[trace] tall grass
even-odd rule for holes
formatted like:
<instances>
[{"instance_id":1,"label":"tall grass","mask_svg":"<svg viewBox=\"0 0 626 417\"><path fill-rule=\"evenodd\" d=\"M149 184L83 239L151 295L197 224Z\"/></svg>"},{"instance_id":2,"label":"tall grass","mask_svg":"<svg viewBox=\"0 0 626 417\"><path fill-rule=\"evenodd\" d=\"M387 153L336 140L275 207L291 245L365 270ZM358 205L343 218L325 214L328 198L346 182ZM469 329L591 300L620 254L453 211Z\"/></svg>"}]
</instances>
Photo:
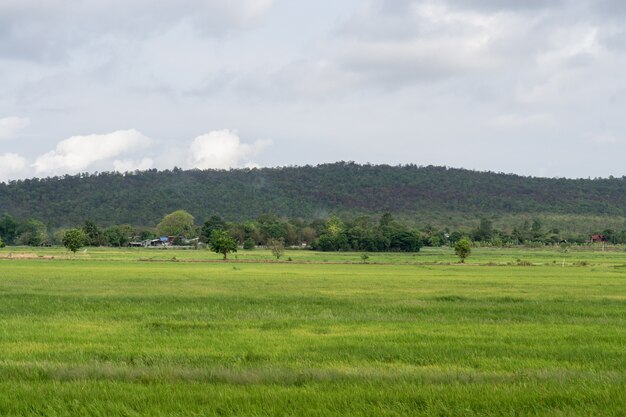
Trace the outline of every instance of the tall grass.
<instances>
[{"instance_id":1,"label":"tall grass","mask_svg":"<svg viewBox=\"0 0 626 417\"><path fill-rule=\"evenodd\" d=\"M67 260L57 251L55 260L0 260L0 416L209 416L216 415L380 416L625 416L626 404L626 272L624 254L478 249L464 267L447 251L427 251L418 255L372 255L372 264L359 264L358 254L294 253L304 261L321 258L320 263L233 263L143 262L143 251L89 251L85 256ZM176 258L193 259L208 252L175 252ZM354 256L355 264L322 263L345 260ZM516 259L527 260L533 267L517 266Z\"/></svg>"}]
</instances>

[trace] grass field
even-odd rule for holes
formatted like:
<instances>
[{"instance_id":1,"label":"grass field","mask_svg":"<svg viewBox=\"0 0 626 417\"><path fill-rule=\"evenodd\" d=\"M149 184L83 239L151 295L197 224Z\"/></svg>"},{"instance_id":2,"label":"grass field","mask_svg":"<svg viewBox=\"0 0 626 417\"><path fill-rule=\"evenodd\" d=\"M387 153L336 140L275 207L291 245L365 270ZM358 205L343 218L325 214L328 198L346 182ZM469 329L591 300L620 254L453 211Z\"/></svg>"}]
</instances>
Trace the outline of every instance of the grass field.
<instances>
[{"instance_id":1,"label":"grass field","mask_svg":"<svg viewBox=\"0 0 626 417\"><path fill-rule=\"evenodd\" d=\"M287 251L285 263L270 263L267 251L241 252L230 263L218 262L219 256L205 251L171 251L94 249L70 258L60 249L38 250L7 248L0 251L0 267L0 416L452 416L626 416L626 253L623 248L570 250L476 249L466 265L459 265L450 249L428 249L419 254L370 254L369 264L361 264L360 254Z\"/></svg>"}]
</instances>

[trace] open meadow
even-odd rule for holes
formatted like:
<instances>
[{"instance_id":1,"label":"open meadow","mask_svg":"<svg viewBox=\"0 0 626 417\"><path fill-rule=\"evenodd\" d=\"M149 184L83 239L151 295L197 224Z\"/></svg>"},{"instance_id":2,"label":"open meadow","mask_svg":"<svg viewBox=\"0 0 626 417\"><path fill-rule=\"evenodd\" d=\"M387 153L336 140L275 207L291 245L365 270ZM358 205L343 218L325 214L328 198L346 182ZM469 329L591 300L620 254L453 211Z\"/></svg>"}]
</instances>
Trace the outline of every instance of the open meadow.
<instances>
[{"instance_id":1,"label":"open meadow","mask_svg":"<svg viewBox=\"0 0 626 417\"><path fill-rule=\"evenodd\" d=\"M560 251L556 249L476 249L465 265L460 264L450 248L426 249L417 254L371 254L365 264L358 253L328 253L288 250L278 264L267 251L241 251L228 262L205 250L90 249L71 257L60 249L5 248L0 251L0 417L50 416L514 416L626 416L626 253L623 246L604 251L597 247Z\"/></svg>"}]
</instances>

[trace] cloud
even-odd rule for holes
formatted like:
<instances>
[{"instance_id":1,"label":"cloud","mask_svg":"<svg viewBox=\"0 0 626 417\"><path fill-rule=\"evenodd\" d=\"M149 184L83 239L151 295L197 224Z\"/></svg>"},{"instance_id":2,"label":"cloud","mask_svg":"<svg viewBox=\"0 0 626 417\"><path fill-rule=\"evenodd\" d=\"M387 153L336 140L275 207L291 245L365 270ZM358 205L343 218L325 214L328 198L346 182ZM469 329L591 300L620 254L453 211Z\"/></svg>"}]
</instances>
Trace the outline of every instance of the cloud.
<instances>
[{"instance_id":1,"label":"cloud","mask_svg":"<svg viewBox=\"0 0 626 417\"><path fill-rule=\"evenodd\" d=\"M595 144L602 145L611 145L621 143L622 141L614 135L604 133L606 134L599 134L595 135L591 138L591 142Z\"/></svg>"},{"instance_id":2,"label":"cloud","mask_svg":"<svg viewBox=\"0 0 626 417\"><path fill-rule=\"evenodd\" d=\"M26 159L17 154L11 153L0 154L0 181L4 181L21 177L27 168L27 163Z\"/></svg>"},{"instance_id":3,"label":"cloud","mask_svg":"<svg viewBox=\"0 0 626 417\"><path fill-rule=\"evenodd\" d=\"M56 175L69 173L74 174L82 171L99 161L110 159L125 153L149 147L153 141L134 129L130 130L118 131L108 134L101 135L75 136L59 142L56 149L38 157L33 165L37 174Z\"/></svg>"},{"instance_id":4,"label":"cloud","mask_svg":"<svg viewBox=\"0 0 626 417\"><path fill-rule=\"evenodd\" d=\"M526 0L522 1L518 0L446 0L448 5L466 9L492 11L514 11L518 12L529 11L534 11L543 9L556 8L562 6L563 2L562 0Z\"/></svg>"},{"instance_id":5,"label":"cloud","mask_svg":"<svg viewBox=\"0 0 626 417\"><path fill-rule=\"evenodd\" d=\"M243 144L235 131L227 130L221 130L212 132L195 138L192 143L189 150L189 164L192 168L205 169L224 169L240 167L242 162L245 162L247 166L254 166L254 164L250 159L262 151L271 144L271 141L265 140L258 140L252 144Z\"/></svg>"},{"instance_id":6,"label":"cloud","mask_svg":"<svg viewBox=\"0 0 626 417\"><path fill-rule=\"evenodd\" d=\"M113 162L114 170L121 173L127 172L142 171L150 169L154 166L154 161L150 158L144 158L140 160L125 159L127 160L116 160Z\"/></svg>"},{"instance_id":7,"label":"cloud","mask_svg":"<svg viewBox=\"0 0 626 417\"><path fill-rule=\"evenodd\" d=\"M493 127L505 129L518 129L538 127L544 127L552 125L554 121L551 115L542 113L540 114L523 115L515 114L506 114L498 116L489 121L488 125Z\"/></svg>"},{"instance_id":8,"label":"cloud","mask_svg":"<svg viewBox=\"0 0 626 417\"><path fill-rule=\"evenodd\" d=\"M450 0L444 1L422 0L371 0L363 3L352 16L343 23L327 41L319 43L313 55L307 59L309 72L315 72L319 82L311 82L311 75L304 83L329 85L327 78L358 80L357 88L398 89L413 85L425 85L448 81L481 82L523 80L533 75L544 76L549 72L560 73L573 70L578 66L596 63L601 49L619 48L619 39L624 40L623 25L600 19L593 6L584 1L576 5L572 2L541 0L520 1L510 0Z\"/></svg>"},{"instance_id":9,"label":"cloud","mask_svg":"<svg viewBox=\"0 0 626 417\"><path fill-rule=\"evenodd\" d=\"M151 0L100 0L96 1L38 0L1 0L0 5L0 55L29 60L56 59L60 57L70 57L72 51L85 45L93 47L103 40L125 38L139 40L147 38L155 34L163 33L181 24L190 24L197 32L206 36L220 36L248 26L263 16L272 5L273 0L184 0L155 2Z\"/></svg>"},{"instance_id":10,"label":"cloud","mask_svg":"<svg viewBox=\"0 0 626 417\"><path fill-rule=\"evenodd\" d=\"M485 1L484 8L467 8L443 2L407 0L396 1L386 0L373 0L366 3L354 15L338 28L329 40L320 44L316 50L316 56L309 59L309 67L315 69L321 84L329 85L328 78L359 80L358 86L389 89L396 89L413 84L427 84L462 77L494 74L520 62L532 66L532 57L545 41L539 38L536 46L533 32L536 21L512 12L501 12L488 7L490 2Z\"/></svg>"},{"instance_id":11,"label":"cloud","mask_svg":"<svg viewBox=\"0 0 626 417\"><path fill-rule=\"evenodd\" d=\"M9 139L13 138L19 131L25 128L30 125L30 121L28 118L14 117L7 117L5 118L0 118L0 140Z\"/></svg>"}]
</instances>

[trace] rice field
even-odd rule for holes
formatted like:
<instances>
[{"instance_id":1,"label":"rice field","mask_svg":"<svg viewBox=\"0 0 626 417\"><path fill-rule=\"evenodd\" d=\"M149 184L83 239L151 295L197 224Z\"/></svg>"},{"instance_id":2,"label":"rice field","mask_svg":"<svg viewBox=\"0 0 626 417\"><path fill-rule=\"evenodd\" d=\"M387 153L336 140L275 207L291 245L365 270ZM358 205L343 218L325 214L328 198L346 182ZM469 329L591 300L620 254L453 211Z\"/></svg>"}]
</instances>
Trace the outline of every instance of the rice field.
<instances>
[{"instance_id":1,"label":"rice field","mask_svg":"<svg viewBox=\"0 0 626 417\"><path fill-rule=\"evenodd\" d=\"M279 264L265 251L239 252L227 263L207 251L89 249L73 257L56 248L38 250L7 248L0 251L0 416L496 416L626 416L626 253L623 248L588 248L563 252L556 249L476 249L466 265L459 265L451 249L428 249L418 254L370 254L366 264L357 252L332 254L307 251L287 251Z\"/></svg>"}]
</instances>

